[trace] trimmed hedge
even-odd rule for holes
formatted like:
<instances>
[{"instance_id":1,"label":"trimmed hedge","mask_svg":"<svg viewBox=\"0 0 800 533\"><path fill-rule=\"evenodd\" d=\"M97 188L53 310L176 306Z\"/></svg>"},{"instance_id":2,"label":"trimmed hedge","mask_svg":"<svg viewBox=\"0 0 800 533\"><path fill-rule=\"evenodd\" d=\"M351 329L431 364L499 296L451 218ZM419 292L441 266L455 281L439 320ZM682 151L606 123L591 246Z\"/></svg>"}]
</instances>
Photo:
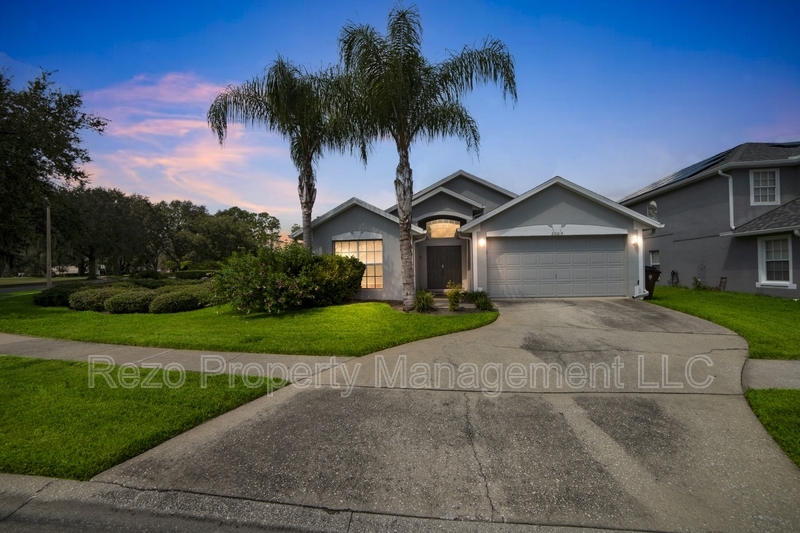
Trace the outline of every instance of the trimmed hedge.
<instances>
[{"instance_id":1,"label":"trimmed hedge","mask_svg":"<svg viewBox=\"0 0 800 533\"><path fill-rule=\"evenodd\" d=\"M200 270L187 270L185 271L178 271L174 273L176 279L181 280L199 280L203 278L210 277L214 274L214 271Z\"/></svg>"},{"instance_id":2,"label":"trimmed hedge","mask_svg":"<svg viewBox=\"0 0 800 533\"><path fill-rule=\"evenodd\" d=\"M142 271L135 271L130 273L129 278L132 279L147 279L158 280L167 276L157 271L153 270L144 270Z\"/></svg>"},{"instance_id":3,"label":"trimmed hedge","mask_svg":"<svg viewBox=\"0 0 800 533\"><path fill-rule=\"evenodd\" d=\"M129 287L121 284L116 284L109 286L102 286L90 288L73 293L69 298L69 307L79 311L94 311L101 312L105 310L104 304L106 300L117 294L129 289Z\"/></svg>"},{"instance_id":4,"label":"trimmed hedge","mask_svg":"<svg viewBox=\"0 0 800 533\"><path fill-rule=\"evenodd\" d=\"M208 287L197 287L199 288L186 289L163 293L156 296L149 305L149 312L156 314L181 312L195 310L200 308L210 306L212 299L212 293Z\"/></svg>"},{"instance_id":5,"label":"trimmed hedge","mask_svg":"<svg viewBox=\"0 0 800 533\"><path fill-rule=\"evenodd\" d=\"M86 283L74 282L72 283L66 283L55 285L52 288L44 290L34 296L33 300L36 305L47 307L69 307L69 298L74 293L89 287Z\"/></svg>"},{"instance_id":6,"label":"trimmed hedge","mask_svg":"<svg viewBox=\"0 0 800 533\"><path fill-rule=\"evenodd\" d=\"M104 303L105 310L113 314L136 313L148 313L151 302L157 297L156 291L147 289L141 289L122 292L114 295L107 299Z\"/></svg>"}]
</instances>

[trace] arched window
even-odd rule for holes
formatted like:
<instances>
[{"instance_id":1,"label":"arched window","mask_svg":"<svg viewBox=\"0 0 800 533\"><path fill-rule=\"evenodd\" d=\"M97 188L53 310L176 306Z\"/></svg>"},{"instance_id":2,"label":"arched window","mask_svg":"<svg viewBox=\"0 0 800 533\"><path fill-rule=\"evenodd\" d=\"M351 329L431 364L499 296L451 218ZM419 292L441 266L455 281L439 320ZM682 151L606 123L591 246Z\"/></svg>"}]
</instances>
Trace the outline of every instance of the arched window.
<instances>
[{"instance_id":1,"label":"arched window","mask_svg":"<svg viewBox=\"0 0 800 533\"><path fill-rule=\"evenodd\" d=\"M426 224L426 228L429 238L433 239L454 238L458 229L460 228L461 222L453 220L443 219L438 219L429 222Z\"/></svg>"}]
</instances>

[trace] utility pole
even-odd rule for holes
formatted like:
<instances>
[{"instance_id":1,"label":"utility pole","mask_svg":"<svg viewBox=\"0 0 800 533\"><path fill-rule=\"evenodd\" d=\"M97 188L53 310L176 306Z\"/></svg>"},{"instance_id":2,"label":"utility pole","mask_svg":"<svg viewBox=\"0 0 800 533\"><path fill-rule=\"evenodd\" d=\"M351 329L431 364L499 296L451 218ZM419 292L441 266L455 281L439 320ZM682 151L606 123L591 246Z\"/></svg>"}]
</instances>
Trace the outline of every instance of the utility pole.
<instances>
[{"instance_id":1,"label":"utility pole","mask_svg":"<svg viewBox=\"0 0 800 533\"><path fill-rule=\"evenodd\" d=\"M52 287L52 275L51 252L51 225L50 208L49 201L46 210L46 243L47 247L46 258L47 265L46 266L46 279L47 281L46 286L48 289Z\"/></svg>"}]
</instances>

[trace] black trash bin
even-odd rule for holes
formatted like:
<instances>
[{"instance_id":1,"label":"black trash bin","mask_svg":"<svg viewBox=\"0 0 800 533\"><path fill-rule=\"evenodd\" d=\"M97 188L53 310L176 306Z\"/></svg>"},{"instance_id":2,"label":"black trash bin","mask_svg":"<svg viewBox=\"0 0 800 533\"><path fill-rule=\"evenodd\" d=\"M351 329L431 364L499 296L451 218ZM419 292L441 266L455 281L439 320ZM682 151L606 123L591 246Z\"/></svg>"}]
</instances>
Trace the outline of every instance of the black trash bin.
<instances>
[{"instance_id":1,"label":"black trash bin","mask_svg":"<svg viewBox=\"0 0 800 533\"><path fill-rule=\"evenodd\" d=\"M645 266L645 288L648 293L643 299L647 300L651 299L653 294L656 282L659 280L661 272L659 269L653 266Z\"/></svg>"}]
</instances>

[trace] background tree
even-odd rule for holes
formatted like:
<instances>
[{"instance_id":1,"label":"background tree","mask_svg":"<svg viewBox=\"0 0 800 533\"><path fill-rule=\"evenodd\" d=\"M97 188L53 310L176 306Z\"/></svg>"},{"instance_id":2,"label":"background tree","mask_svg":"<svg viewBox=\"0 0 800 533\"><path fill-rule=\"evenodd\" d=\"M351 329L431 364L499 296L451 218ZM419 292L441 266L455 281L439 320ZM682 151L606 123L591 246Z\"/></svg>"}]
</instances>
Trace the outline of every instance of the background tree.
<instances>
[{"instance_id":1,"label":"background tree","mask_svg":"<svg viewBox=\"0 0 800 533\"><path fill-rule=\"evenodd\" d=\"M439 64L432 64L422 54L422 26L417 8L396 6L389 12L386 36L368 25L349 23L343 28L340 38L340 54L345 70L355 81L356 95L349 99L361 105L353 120L365 145L380 139L392 140L396 145L399 157L395 179L399 224L404 310L413 309L414 295L413 252L411 235L413 180L409 157L411 145L418 140L431 141L439 137L455 136L464 140L468 149L478 150L480 140L477 124L459 99L476 85L491 82L502 85L504 98L509 94L515 102L517 97L513 59L503 42L487 37L480 48L465 47Z\"/></svg>"},{"instance_id":2,"label":"background tree","mask_svg":"<svg viewBox=\"0 0 800 533\"><path fill-rule=\"evenodd\" d=\"M274 248L280 241L280 221L266 212L256 213L244 210L235 206L225 210L218 211L215 216L229 216L233 217L247 225L251 232L257 248Z\"/></svg>"},{"instance_id":3,"label":"background tree","mask_svg":"<svg viewBox=\"0 0 800 533\"><path fill-rule=\"evenodd\" d=\"M228 122L241 123L247 126L263 125L285 137L290 142L290 156L299 173L298 182L298 192L302 211L303 241L306 248L311 249L311 216L316 197L316 176L314 167L327 148L343 149L344 142L328 124L327 87L331 75L318 75L310 73L279 56L262 77L257 77L238 86L229 86L215 98L207 114L208 123L222 144L227 136Z\"/></svg>"},{"instance_id":4,"label":"background tree","mask_svg":"<svg viewBox=\"0 0 800 533\"><path fill-rule=\"evenodd\" d=\"M51 73L43 71L39 76L28 82L25 89L16 90L11 87L11 78L0 72L0 214L0 259L10 265L44 230L47 199L54 196L60 187L83 184L89 179L82 166L91 160L87 151L83 148L81 134L86 130L102 133L106 124L104 119L82 111L82 98L80 92L61 92L50 79Z\"/></svg>"},{"instance_id":5,"label":"background tree","mask_svg":"<svg viewBox=\"0 0 800 533\"><path fill-rule=\"evenodd\" d=\"M168 204L163 201L159 203L157 208L161 211L166 223L163 229L164 249L165 255L175 266L175 270L180 270L182 262L192 260L198 245L200 228L203 220L210 216L205 206L194 204L190 201L174 200Z\"/></svg>"}]
</instances>

